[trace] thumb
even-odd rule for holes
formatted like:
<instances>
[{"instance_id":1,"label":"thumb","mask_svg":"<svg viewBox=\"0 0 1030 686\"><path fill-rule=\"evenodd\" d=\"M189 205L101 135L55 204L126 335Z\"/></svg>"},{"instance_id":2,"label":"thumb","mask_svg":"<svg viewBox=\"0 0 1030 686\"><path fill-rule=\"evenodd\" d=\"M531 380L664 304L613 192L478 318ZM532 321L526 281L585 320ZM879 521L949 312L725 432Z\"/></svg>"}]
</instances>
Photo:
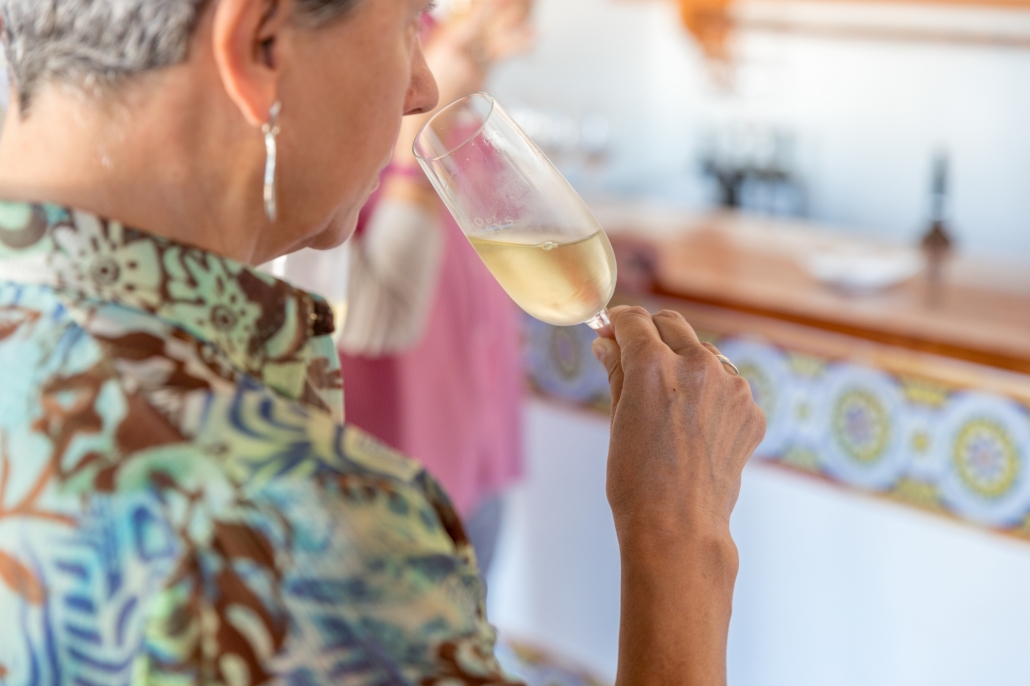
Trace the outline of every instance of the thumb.
<instances>
[{"instance_id":1,"label":"thumb","mask_svg":"<svg viewBox=\"0 0 1030 686\"><path fill-rule=\"evenodd\" d=\"M618 405L622 390L624 377L621 361L621 351L617 342L611 338L599 337L592 342L592 350L595 356L606 368L611 389L613 415Z\"/></svg>"}]
</instances>

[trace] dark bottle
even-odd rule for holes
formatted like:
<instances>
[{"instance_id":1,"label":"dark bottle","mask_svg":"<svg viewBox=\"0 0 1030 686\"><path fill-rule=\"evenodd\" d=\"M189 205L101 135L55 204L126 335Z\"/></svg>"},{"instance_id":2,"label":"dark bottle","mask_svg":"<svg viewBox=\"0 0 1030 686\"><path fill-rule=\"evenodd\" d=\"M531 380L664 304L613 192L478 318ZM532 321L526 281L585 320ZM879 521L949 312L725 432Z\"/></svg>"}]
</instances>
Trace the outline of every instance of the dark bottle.
<instances>
[{"instance_id":1,"label":"dark bottle","mask_svg":"<svg viewBox=\"0 0 1030 686\"><path fill-rule=\"evenodd\" d=\"M939 303L940 289L943 278L943 269L945 260L953 248L954 242L948 231L945 219L945 214L948 186L948 157L942 153L935 157L933 165L933 176L931 190L931 219L929 228L920 241L927 260L928 280L930 288L929 299L931 304Z\"/></svg>"}]
</instances>

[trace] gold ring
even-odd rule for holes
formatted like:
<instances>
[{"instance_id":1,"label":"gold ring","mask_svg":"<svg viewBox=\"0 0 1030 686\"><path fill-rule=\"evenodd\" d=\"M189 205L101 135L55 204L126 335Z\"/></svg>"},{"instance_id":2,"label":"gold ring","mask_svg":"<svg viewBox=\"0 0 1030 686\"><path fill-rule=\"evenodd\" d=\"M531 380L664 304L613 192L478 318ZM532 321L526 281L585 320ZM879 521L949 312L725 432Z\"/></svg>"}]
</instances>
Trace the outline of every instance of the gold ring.
<instances>
[{"instance_id":1,"label":"gold ring","mask_svg":"<svg viewBox=\"0 0 1030 686\"><path fill-rule=\"evenodd\" d=\"M721 354L715 354L716 358L720 361L727 370L738 376L740 375L739 371L735 364L725 356Z\"/></svg>"}]
</instances>

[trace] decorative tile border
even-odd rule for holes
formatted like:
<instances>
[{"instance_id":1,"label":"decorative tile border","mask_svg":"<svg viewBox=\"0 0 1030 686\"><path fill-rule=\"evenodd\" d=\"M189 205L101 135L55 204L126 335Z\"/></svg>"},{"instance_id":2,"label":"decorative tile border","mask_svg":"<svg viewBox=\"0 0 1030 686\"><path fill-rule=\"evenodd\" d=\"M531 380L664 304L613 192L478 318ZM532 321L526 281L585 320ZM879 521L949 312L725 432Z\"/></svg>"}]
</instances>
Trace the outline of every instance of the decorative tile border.
<instances>
[{"instance_id":1,"label":"decorative tile border","mask_svg":"<svg viewBox=\"0 0 1030 686\"><path fill-rule=\"evenodd\" d=\"M793 351L771 343L739 336L702 336L716 343L737 365L767 416L767 436L755 455L767 461L940 513L1030 539L1030 413L1025 405L1004 395L952 387L927 379L899 375L863 363L831 359ZM606 375L589 350L595 334L587 327L561 328L526 319L526 356L529 381L540 394L607 412L610 402Z\"/></svg>"}]
</instances>

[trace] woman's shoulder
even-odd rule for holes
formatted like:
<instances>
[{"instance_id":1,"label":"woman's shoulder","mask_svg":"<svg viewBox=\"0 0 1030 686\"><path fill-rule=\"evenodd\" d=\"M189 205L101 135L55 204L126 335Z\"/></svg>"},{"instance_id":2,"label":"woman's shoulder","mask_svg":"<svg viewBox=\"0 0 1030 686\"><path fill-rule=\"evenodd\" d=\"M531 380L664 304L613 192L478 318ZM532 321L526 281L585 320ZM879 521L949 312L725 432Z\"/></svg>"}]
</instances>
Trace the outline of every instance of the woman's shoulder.
<instances>
[{"instance_id":1,"label":"woman's shoulder","mask_svg":"<svg viewBox=\"0 0 1030 686\"><path fill-rule=\"evenodd\" d=\"M154 681L188 679L230 658L246 657L252 675L285 677L315 645L328 657L311 666L309 683L334 683L336 664L354 664L370 675L402 674L411 682L452 678L458 683L482 683L478 675L489 673L505 683L492 656L493 634L484 621L482 591L474 558L457 516L439 486L419 466L358 429L334 421L329 412L284 396L253 378L223 367L208 348L137 313L105 308L83 309L42 288L20 288L0 285L0 360L18 365L0 386L0 459L15 484L37 484L19 492L25 521L8 521L0 542L0 608L41 627L51 620L41 609L48 598L82 630L59 627L27 648L74 645L84 630L96 639L91 653L62 666L67 675L134 662L123 646L132 645ZM455 655L481 656L470 673ZM92 579L118 579L118 587L88 583Z\"/></svg>"},{"instance_id":2,"label":"woman's shoulder","mask_svg":"<svg viewBox=\"0 0 1030 686\"><path fill-rule=\"evenodd\" d=\"M135 455L151 452L188 451L211 460L234 481L249 488L261 487L269 480L307 479L332 474L363 483L365 489L405 488L420 491L425 499L440 500L441 494L419 465L356 428L340 423L322 401L296 399L241 371L219 348L143 311L116 305L78 301L49 286L0 283L0 364L6 383L0 384L1 432L35 433L55 450L74 450L83 442L91 444L88 471L110 488ZM61 463L73 467L78 459L60 455Z\"/></svg>"}]
</instances>

